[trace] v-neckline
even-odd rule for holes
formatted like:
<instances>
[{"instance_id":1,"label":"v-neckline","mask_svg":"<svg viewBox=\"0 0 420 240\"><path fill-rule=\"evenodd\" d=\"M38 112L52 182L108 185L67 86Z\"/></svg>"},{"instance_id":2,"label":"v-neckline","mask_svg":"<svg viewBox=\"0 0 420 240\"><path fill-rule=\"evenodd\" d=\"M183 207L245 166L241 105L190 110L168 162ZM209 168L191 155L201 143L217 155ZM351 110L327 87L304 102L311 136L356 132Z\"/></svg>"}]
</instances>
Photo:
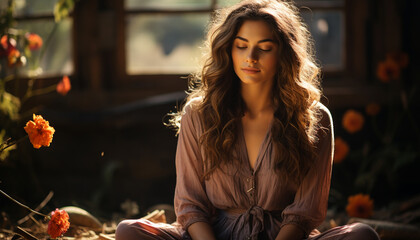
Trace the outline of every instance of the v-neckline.
<instances>
[{"instance_id":1,"label":"v-neckline","mask_svg":"<svg viewBox=\"0 0 420 240\"><path fill-rule=\"evenodd\" d=\"M244 126L241 120L240 123L240 127L241 143L243 150L242 152L244 156L243 155L245 162L246 160L247 165L252 173L255 173L258 169L260 165L261 160L260 160L264 153L265 153L267 146L267 142L271 134L271 130L273 122L273 120L272 120L269 125L266 131L265 136L262 141L259 147L256 159L255 160L254 167L252 167L250 161L248 153L248 148L246 142L244 131Z\"/></svg>"}]
</instances>

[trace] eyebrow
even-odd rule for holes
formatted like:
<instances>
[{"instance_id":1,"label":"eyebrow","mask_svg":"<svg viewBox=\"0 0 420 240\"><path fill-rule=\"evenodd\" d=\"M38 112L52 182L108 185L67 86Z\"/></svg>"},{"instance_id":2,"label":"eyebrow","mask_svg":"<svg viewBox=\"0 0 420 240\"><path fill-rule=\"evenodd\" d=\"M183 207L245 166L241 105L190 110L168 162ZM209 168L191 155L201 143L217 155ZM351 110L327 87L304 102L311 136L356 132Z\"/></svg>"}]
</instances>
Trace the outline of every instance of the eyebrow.
<instances>
[{"instance_id":1,"label":"eyebrow","mask_svg":"<svg viewBox=\"0 0 420 240\"><path fill-rule=\"evenodd\" d=\"M258 43L267 42L274 42L274 40L272 39L267 38L269 39L263 39L258 41ZM236 36L235 39L239 39L246 42L249 42L248 39L238 36Z\"/></svg>"}]
</instances>

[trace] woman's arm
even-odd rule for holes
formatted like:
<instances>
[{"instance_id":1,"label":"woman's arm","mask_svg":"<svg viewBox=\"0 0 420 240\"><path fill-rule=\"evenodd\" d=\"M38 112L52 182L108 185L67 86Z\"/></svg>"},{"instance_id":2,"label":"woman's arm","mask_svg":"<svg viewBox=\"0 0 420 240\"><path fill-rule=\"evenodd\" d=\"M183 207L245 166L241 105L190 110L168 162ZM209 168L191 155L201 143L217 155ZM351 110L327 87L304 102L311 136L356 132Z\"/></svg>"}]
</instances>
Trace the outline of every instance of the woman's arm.
<instances>
[{"instance_id":1,"label":"woman's arm","mask_svg":"<svg viewBox=\"0 0 420 240\"><path fill-rule=\"evenodd\" d=\"M305 177L302 181L295 195L294 202L284 209L282 215L281 231L285 225L294 225L304 233L304 237L307 237L311 232L314 229L324 221L326 215L331 178L332 168L334 135L332 119L328 109L324 106L320 105L322 115L322 119L320 121L321 126L317 134L319 139L316 145L317 156L314 160L314 164L309 170Z\"/></svg>"},{"instance_id":2,"label":"woman's arm","mask_svg":"<svg viewBox=\"0 0 420 240\"><path fill-rule=\"evenodd\" d=\"M279 233L276 238L276 240L300 240L304 238L304 232L295 225L291 224L287 224L282 227Z\"/></svg>"},{"instance_id":3,"label":"woman's arm","mask_svg":"<svg viewBox=\"0 0 420 240\"><path fill-rule=\"evenodd\" d=\"M199 141L202 130L198 113L190 104L185 107L185 112L181 120L181 126L178 139L176 158L176 172L177 178L175 190L174 203L175 210L177 217L177 221L185 230L194 235L193 239L215 239L213 238L201 238L202 232L208 232L212 233L209 220L213 213L213 207L207 196L204 180L202 179L204 167ZM205 234L202 237L214 235Z\"/></svg>"},{"instance_id":4,"label":"woman's arm","mask_svg":"<svg viewBox=\"0 0 420 240\"><path fill-rule=\"evenodd\" d=\"M195 240L216 240L212 228L208 223L204 222L195 222L188 227L188 232L192 239Z\"/></svg>"}]
</instances>

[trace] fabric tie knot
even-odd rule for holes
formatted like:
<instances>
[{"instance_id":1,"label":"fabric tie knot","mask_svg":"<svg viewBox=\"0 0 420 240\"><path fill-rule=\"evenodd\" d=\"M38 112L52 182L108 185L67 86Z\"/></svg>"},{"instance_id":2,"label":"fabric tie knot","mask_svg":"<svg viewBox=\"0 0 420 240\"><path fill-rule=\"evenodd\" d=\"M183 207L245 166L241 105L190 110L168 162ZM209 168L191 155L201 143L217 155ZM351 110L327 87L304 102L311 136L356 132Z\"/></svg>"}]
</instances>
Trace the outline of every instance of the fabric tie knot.
<instances>
[{"instance_id":1,"label":"fabric tie knot","mask_svg":"<svg viewBox=\"0 0 420 240\"><path fill-rule=\"evenodd\" d=\"M264 231L264 216L265 212L264 209L259 206L252 206L247 210L240 215L236 220L233 235L240 236L239 232L248 232L248 239L252 239L253 240L258 239L258 236L260 232Z\"/></svg>"},{"instance_id":2,"label":"fabric tie knot","mask_svg":"<svg viewBox=\"0 0 420 240\"><path fill-rule=\"evenodd\" d=\"M264 230L264 209L258 206L254 206L249 209L248 210L246 215L247 219L247 221L251 226L251 230L249 238L252 239L256 239L258 238L258 234Z\"/></svg>"}]
</instances>

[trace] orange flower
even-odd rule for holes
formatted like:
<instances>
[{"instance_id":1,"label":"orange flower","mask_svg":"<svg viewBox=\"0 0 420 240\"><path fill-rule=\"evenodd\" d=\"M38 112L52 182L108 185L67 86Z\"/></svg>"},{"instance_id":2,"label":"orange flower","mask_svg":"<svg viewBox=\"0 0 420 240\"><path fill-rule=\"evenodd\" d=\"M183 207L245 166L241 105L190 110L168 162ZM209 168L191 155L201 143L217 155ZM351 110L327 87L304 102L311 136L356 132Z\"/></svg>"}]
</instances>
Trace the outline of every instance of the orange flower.
<instances>
[{"instance_id":1,"label":"orange flower","mask_svg":"<svg viewBox=\"0 0 420 240\"><path fill-rule=\"evenodd\" d=\"M388 59L384 61L379 63L377 69L377 76L381 81L386 83L392 80L396 80L399 78L401 69L400 70L400 65L395 61L391 59Z\"/></svg>"},{"instance_id":2,"label":"orange flower","mask_svg":"<svg viewBox=\"0 0 420 240\"><path fill-rule=\"evenodd\" d=\"M387 54L387 59L395 62L402 68L404 68L408 66L409 62L409 58L408 54L401 52L395 52Z\"/></svg>"},{"instance_id":3,"label":"orange flower","mask_svg":"<svg viewBox=\"0 0 420 240\"><path fill-rule=\"evenodd\" d=\"M6 35L3 35L0 40L0 57L3 56L9 56L9 55L11 51L16 49L16 40L12 38L10 38Z\"/></svg>"},{"instance_id":4,"label":"orange flower","mask_svg":"<svg viewBox=\"0 0 420 240\"><path fill-rule=\"evenodd\" d=\"M7 49L8 47L8 37L7 35L3 35L0 40L0 43L3 49Z\"/></svg>"},{"instance_id":5,"label":"orange flower","mask_svg":"<svg viewBox=\"0 0 420 240\"><path fill-rule=\"evenodd\" d=\"M33 119L34 121L29 120L24 128L27 133L32 144L34 148L39 148L42 146L49 146L52 141L53 135L55 131L54 127L49 126L49 122L43 119L42 115L37 115L33 114Z\"/></svg>"},{"instance_id":6,"label":"orange flower","mask_svg":"<svg viewBox=\"0 0 420 240\"><path fill-rule=\"evenodd\" d=\"M32 33L26 33L25 36L28 42L30 50L36 50L41 48L43 44L43 40L42 39L38 34Z\"/></svg>"},{"instance_id":7,"label":"orange flower","mask_svg":"<svg viewBox=\"0 0 420 240\"><path fill-rule=\"evenodd\" d=\"M364 124L364 118L362 114L360 112L353 110L349 109L351 110L347 110L343 116L342 123L343 128L348 132L352 134L362 129L362 128Z\"/></svg>"},{"instance_id":8,"label":"orange flower","mask_svg":"<svg viewBox=\"0 0 420 240\"><path fill-rule=\"evenodd\" d=\"M379 104L375 103L371 103L367 105L365 109L366 114L370 116L375 116L380 112L381 108Z\"/></svg>"},{"instance_id":9,"label":"orange flower","mask_svg":"<svg viewBox=\"0 0 420 240\"><path fill-rule=\"evenodd\" d=\"M369 195L359 194L351 196L348 199L348 205L346 206L346 210L347 214L351 217L368 218L373 215L373 210L374 206L373 201L370 197Z\"/></svg>"},{"instance_id":10,"label":"orange flower","mask_svg":"<svg viewBox=\"0 0 420 240\"><path fill-rule=\"evenodd\" d=\"M67 77L69 76L64 76L61 81L57 84L56 91L60 94L64 96L65 95L71 90L71 83L69 78Z\"/></svg>"},{"instance_id":11,"label":"orange flower","mask_svg":"<svg viewBox=\"0 0 420 240\"><path fill-rule=\"evenodd\" d=\"M51 212L51 219L49 222L47 232L50 236L54 239L64 234L68 229L70 225L69 221L69 217L68 213L64 210L62 210L56 209L55 211Z\"/></svg>"},{"instance_id":12,"label":"orange flower","mask_svg":"<svg viewBox=\"0 0 420 240\"><path fill-rule=\"evenodd\" d=\"M349 150L349 146L346 141L344 141L341 137L337 137L335 140L334 157L333 161L335 162L333 163L340 163L348 154Z\"/></svg>"},{"instance_id":13,"label":"orange flower","mask_svg":"<svg viewBox=\"0 0 420 240\"><path fill-rule=\"evenodd\" d=\"M8 55L8 63L9 67L11 67L15 65L19 64L20 60L20 53L17 49L14 49L10 50L10 51Z\"/></svg>"}]
</instances>

